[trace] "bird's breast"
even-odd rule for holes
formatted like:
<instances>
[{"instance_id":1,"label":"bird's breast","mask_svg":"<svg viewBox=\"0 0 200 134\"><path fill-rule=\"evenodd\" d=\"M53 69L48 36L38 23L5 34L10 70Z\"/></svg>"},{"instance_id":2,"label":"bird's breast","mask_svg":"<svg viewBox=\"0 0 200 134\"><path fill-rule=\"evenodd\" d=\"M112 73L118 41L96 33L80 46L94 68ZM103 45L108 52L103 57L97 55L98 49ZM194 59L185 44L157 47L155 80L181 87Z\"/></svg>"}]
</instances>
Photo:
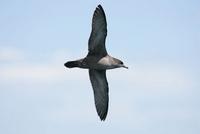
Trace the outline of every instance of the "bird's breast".
<instances>
[{"instance_id":1,"label":"bird's breast","mask_svg":"<svg viewBox=\"0 0 200 134\"><path fill-rule=\"evenodd\" d=\"M115 63L114 65L112 57L108 56L104 56L106 57L101 58L97 63L99 66L105 69L112 69L116 68Z\"/></svg>"},{"instance_id":2,"label":"bird's breast","mask_svg":"<svg viewBox=\"0 0 200 134\"><path fill-rule=\"evenodd\" d=\"M86 68L93 69L101 70L112 69L116 68L116 66L113 61L113 58L107 55L107 56L100 58L94 56L88 57L85 59L86 63L87 68L86 66Z\"/></svg>"}]
</instances>

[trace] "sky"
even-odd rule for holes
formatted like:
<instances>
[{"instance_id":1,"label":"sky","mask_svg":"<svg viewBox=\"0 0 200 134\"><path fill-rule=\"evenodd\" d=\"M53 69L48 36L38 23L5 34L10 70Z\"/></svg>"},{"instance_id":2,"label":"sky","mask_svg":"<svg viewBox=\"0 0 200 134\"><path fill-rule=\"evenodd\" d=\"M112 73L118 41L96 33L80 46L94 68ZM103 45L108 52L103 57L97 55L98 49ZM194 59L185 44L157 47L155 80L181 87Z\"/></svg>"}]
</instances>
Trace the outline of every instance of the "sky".
<instances>
[{"instance_id":1,"label":"sky","mask_svg":"<svg viewBox=\"0 0 200 134\"><path fill-rule=\"evenodd\" d=\"M196 0L142 0L138 1L134 0L114 1L95 0L91 1L87 0L17 0L0 0L0 37L0 133L5 134L50 134L83 133L94 134L111 133L120 134L122 133L131 134L135 133L140 134L200 134L200 59L200 1ZM121 59L129 69L117 69L107 71L107 77L109 84L109 95L110 97L108 114L105 122L101 122L95 110L93 94L87 70L77 69L66 69L63 64L67 61L84 57L87 53L87 44L91 28L91 21L94 10L98 4L102 5L106 14L108 26L108 34L106 42L107 51L114 57Z\"/></svg>"}]
</instances>

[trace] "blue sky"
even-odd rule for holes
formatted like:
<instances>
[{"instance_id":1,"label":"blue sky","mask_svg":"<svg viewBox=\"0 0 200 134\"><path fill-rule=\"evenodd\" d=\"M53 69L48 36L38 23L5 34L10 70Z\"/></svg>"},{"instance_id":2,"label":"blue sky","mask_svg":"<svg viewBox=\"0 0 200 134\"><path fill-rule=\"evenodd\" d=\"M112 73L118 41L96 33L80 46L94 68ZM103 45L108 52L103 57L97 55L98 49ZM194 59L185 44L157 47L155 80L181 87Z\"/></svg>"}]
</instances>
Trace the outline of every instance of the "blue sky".
<instances>
[{"instance_id":1,"label":"blue sky","mask_svg":"<svg viewBox=\"0 0 200 134\"><path fill-rule=\"evenodd\" d=\"M66 0L20 0L16 1L12 0L0 0L0 54L0 133L5 134L53 134L58 133L62 134L67 133L124 133L131 134L135 133L140 134L178 134L176 133L186 134L190 133L195 134L200 134L200 67L200 14L199 1L195 0L154 0L150 1L146 0L137 1L133 0L117 1L92 1L87 0L83 1L77 0L72 1ZM107 71L107 78L109 82L110 92L110 102L108 115L105 122L101 122L96 113L93 98L93 94L87 70L75 69L66 69L63 65L65 61L84 57L87 53L87 43L91 28L91 19L95 8L98 4L102 5L106 13L108 26L107 47L108 52L113 56L123 60L126 65L129 66L129 70L119 69Z\"/></svg>"}]
</instances>

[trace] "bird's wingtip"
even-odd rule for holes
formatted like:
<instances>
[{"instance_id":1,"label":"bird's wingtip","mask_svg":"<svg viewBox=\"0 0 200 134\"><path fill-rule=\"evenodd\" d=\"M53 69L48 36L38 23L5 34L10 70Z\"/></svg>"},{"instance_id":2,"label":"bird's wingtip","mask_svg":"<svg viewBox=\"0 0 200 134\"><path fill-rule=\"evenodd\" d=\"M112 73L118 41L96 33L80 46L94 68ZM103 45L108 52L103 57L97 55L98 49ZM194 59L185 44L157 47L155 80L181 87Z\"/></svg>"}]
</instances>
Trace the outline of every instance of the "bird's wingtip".
<instances>
[{"instance_id":1,"label":"bird's wingtip","mask_svg":"<svg viewBox=\"0 0 200 134\"><path fill-rule=\"evenodd\" d=\"M103 9L102 5L100 4L99 3L97 7L101 9Z\"/></svg>"},{"instance_id":2,"label":"bird's wingtip","mask_svg":"<svg viewBox=\"0 0 200 134\"><path fill-rule=\"evenodd\" d=\"M100 117L101 122L102 121L105 121L106 117L107 116L103 117Z\"/></svg>"},{"instance_id":3,"label":"bird's wingtip","mask_svg":"<svg viewBox=\"0 0 200 134\"><path fill-rule=\"evenodd\" d=\"M99 114L99 117L101 121L105 121L107 116L107 112L103 114Z\"/></svg>"}]
</instances>

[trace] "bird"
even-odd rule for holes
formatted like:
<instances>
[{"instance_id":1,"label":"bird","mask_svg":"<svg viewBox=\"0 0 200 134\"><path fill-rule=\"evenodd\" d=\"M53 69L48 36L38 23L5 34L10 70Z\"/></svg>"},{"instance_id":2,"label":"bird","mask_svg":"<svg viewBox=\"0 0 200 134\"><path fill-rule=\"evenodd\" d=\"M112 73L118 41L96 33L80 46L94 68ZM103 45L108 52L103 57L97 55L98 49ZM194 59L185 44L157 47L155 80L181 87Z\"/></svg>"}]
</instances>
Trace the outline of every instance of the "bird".
<instances>
[{"instance_id":1,"label":"bird","mask_svg":"<svg viewBox=\"0 0 200 134\"><path fill-rule=\"evenodd\" d=\"M74 68L76 67L89 70L89 76L91 84L93 89L94 97L95 104L97 113L101 121L103 121L106 119L108 111L109 95L109 91L108 82L106 76L106 70L118 68L122 67L128 69L128 67L124 65L124 63L120 60L109 55L107 52L105 44L106 40L107 32L107 25L106 16L103 7L99 4L96 8L93 14L92 21L92 28L90 36L88 42L88 52L87 57L72 61L65 62L64 66L68 68Z\"/></svg>"}]
</instances>

